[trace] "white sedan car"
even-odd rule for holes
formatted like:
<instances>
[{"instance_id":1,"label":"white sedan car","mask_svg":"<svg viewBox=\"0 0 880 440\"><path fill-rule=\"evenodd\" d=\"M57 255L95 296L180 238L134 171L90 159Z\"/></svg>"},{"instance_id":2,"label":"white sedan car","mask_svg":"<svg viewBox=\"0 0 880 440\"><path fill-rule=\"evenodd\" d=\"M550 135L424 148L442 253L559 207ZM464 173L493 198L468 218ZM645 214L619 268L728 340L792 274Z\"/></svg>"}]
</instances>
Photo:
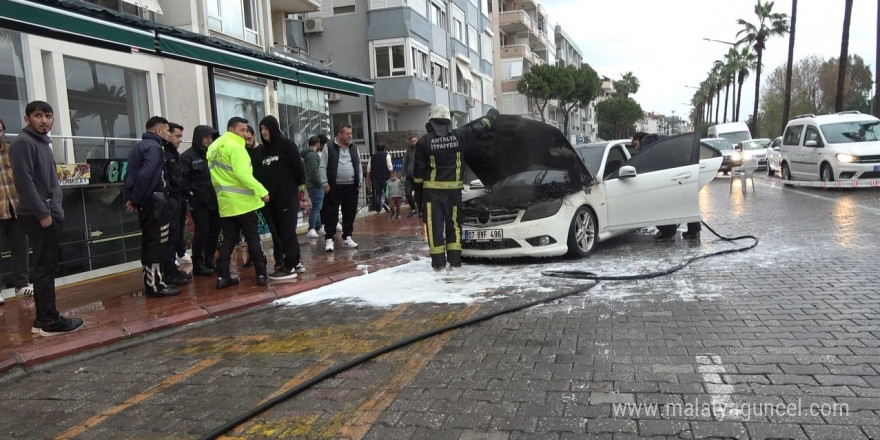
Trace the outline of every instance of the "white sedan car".
<instances>
[{"instance_id":1,"label":"white sedan car","mask_svg":"<svg viewBox=\"0 0 880 440\"><path fill-rule=\"evenodd\" d=\"M628 139L572 147L557 129L539 122L523 120L518 128L529 135L503 134L465 153L465 160L488 189L485 194L465 201L463 216L463 256L483 258L536 257L565 255L580 257L589 255L598 242L642 227L699 221L698 190L714 178L722 162L722 154L717 150L700 142L698 135L691 133L663 139L631 158L626 148ZM543 145L527 145L523 138L547 140ZM507 128L501 118L496 133Z\"/></svg>"}]
</instances>

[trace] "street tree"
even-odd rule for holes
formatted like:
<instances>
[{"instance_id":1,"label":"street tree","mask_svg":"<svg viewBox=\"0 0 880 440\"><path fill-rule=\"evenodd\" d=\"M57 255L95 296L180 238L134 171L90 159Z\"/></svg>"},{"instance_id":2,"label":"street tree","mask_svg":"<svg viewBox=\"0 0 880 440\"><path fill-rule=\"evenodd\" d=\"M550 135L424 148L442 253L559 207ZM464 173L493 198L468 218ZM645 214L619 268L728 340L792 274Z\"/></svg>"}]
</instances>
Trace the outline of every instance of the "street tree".
<instances>
[{"instance_id":1,"label":"street tree","mask_svg":"<svg viewBox=\"0 0 880 440\"><path fill-rule=\"evenodd\" d=\"M789 36L788 56L786 66L785 89L782 117L780 132L783 130L790 116L792 77L793 63L796 29L797 5L797 0L792 0L792 9Z\"/></svg>"},{"instance_id":2,"label":"street tree","mask_svg":"<svg viewBox=\"0 0 880 440\"><path fill-rule=\"evenodd\" d=\"M621 75L621 80L612 81L612 85L619 96L628 97L637 93L640 86L639 79L630 71Z\"/></svg>"},{"instance_id":3,"label":"street tree","mask_svg":"<svg viewBox=\"0 0 880 440\"><path fill-rule=\"evenodd\" d=\"M746 44L754 49L757 56L755 74L755 90L754 105L751 128L752 134L757 132L757 117L760 94L760 84L763 52L766 46L766 41L772 37L785 35L788 31L788 18L786 14L773 12L774 1L763 2L757 0L754 10L757 20L754 24L743 19L738 19L737 23L743 28L736 34L741 39L737 41L737 45Z\"/></svg>"},{"instance_id":4,"label":"street tree","mask_svg":"<svg viewBox=\"0 0 880 440\"><path fill-rule=\"evenodd\" d=\"M644 117L644 112L638 103L631 98L616 97L601 102L596 105L596 115L599 126L599 136L604 139L617 139L629 137L635 132L635 123L639 120Z\"/></svg>"},{"instance_id":5,"label":"street tree","mask_svg":"<svg viewBox=\"0 0 880 440\"><path fill-rule=\"evenodd\" d=\"M541 117L541 121L546 123L545 111L549 101L554 98L554 91L564 87L558 83L565 81L559 69L555 66L544 64L539 64L531 67L528 72L525 72L517 84L517 91L521 94L529 98L534 104Z\"/></svg>"},{"instance_id":6,"label":"street tree","mask_svg":"<svg viewBox=\"0 0 880 440\"><path fill-rule=\"evenodd\" d=\"M569 65L562 67L558 67L560 80L552 84L558 88L551 90L551 95L558 99L560 109L563 115L563 133L568 138L568 132L570 113L576 108L585 108L591 101L597 97L601 89L601 81L597 73L588 65L584 64L580 67ZM636 77L636 84L639 82Z\"/></svg>"}]
</instances>

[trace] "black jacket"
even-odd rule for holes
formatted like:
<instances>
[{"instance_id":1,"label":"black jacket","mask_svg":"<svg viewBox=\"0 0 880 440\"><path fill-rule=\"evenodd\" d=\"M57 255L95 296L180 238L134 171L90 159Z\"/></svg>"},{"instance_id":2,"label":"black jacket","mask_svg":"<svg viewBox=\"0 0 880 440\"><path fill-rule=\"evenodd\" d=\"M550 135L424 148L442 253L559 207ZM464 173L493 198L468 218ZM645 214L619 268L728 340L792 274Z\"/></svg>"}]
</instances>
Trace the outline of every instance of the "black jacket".
<instances>
[{"instance_id":1,"label":"black jacket","mask_svg":"<svg viewBox=\"0 0 880 440\"><path fill-rule=\"evenodd\" d=\"M183 195L185 186L183 179L180 163L180 154L177 148L170 143L166 141L163 143L164 153L163 151L164 159L165 175L166 185L170 194L179 197Z\"/></svg>"},{"instance_id":2,"label":"black jacket","mask_svg":"<svg viewBox=\"0 0 880 440\"><path fill-rule=\"evenodd\" d=\"M298 199L294 197L298 192L298 187L305 182L305 173L303 163L296 146L291 140L282 134L278 120L270 115L260 120L260 125L268 129L271 141L261 137L263 142L262 159L260 164L256 169L255 177L269 192L271 198L279 197L278 200L293 202Z\"/></svg>"},{"instance_id":3,"label":"black jacket","mask_svg":"<svg viewBox=\"0 0 880 440\"><path fill-rule=\"evenodd\" d=\"M18 209L16 214L20 216L31 216L42 219L50 215L60 220L64 220L64 212L62 206L62 193L58 181L56 167L51 146L51 141L48 135L41 135L25 126L10 147L10 159L14 174L15 185L20 198Z\"/></svg>"},{"instance_id":4,"label":"black jacket","mask_svg":"<svg viewBox=\"0 0 880 440\"><path fill-rule=\"evenodd\" d=\"M203 206L214 210L218 209L216 194L212 185L206 155L207 149L201 147L201 142L205 135L219 135L218 131L212 127L204 125L199 125L193 131L193 146L181 155L181 168L184 185L184 190L188 197L191 206Z\"/></svg>"},{"instance_id":5,"label":"black jacket","mask_svg":"<svg viewBox=\"0 0 880 440\"><path fill-rule=\"evenodd\" d=\"M136 144L128 154L128 162L124 185L126 197L136 207L141 207L152 192L162 192L166 190L163 178L164 160L164 154L161 144L164 140L155 133L147 132L142 135L142 140Z\"/></svg>"},{"instance_id":6,"label":"black jacket","mask_svg":"<svg viewBox=\"0 0 880 440\"><path fill-rule=\"evenodd\" d=\"M455 130L451 126L451 121L447 119L430 119L426 126L428 133L419 140L416 147L414 171L414 183L426 189L462 190L463 166L462 150L471 143L475 141L484 133L489 130L494 122L494 117L490 114Z\"/></svg>"}]
</instances>

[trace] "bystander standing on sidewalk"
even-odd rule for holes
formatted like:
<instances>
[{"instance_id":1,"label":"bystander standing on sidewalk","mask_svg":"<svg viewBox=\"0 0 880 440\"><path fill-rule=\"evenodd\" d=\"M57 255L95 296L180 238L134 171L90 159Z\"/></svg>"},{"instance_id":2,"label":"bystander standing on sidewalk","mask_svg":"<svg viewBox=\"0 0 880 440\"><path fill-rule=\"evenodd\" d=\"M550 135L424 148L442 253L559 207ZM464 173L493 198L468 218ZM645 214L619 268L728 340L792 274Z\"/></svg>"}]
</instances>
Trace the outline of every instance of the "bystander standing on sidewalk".
<instances>
[{"instance_id":1,"label":"bystander standing on sidewalk","mask_svg":"<svg viewBox=\"0 0 880 440\"><path fill-rule=\"evenodd\" d=\"M125 207L130 212L137 211L142 235L141 244L141 260L143 267L143 279L146 295L152 297L165 297L179 294L181 290L166 283L185 284L188 280L184 277L167 276L162 267L169 255L168 249L171 245L170 238L170 221L169 196L164 173L163 151L161 144L168 136L169 122L164 117L154 116L147 121L142 140L133 147L128 156L127 172L124 183L126 200Z\"/></svg>"},{"instance_id":2,"label":"bystander standing on sidewalk","mask_svg":"<svg viewBox=\"0 0 880 440\"><path fill-rule=\"evenodd\" d=\"M263 157L264 145L257 142L256 134L254 128L248 124L245 139L245 145L251 161L254 177L258 177ZM273 222L266 206L260 209L260 213L269 231L273 245L273 254L275 270L280 270L283 266L283 247L276 227ZM250 257L242 267L244 270L253 266L253 261Z\"/></svg>"},{"instance_id":3,"label":"bystander standing on sidewalk","mask_svg":"<svg viewBox=\"0 0 880 440\"><path fill-rule=\"evenodd\" d=\"M330 143L321 158L320 173L323 188L325 192L325 199L321 214L325 229L325 250L331 253L334 249L334 237L339 219L340 206L342 213L342 235L343 245L348 248L357 248L358 244L354 241L352 237L362 176L361 166L357 146L351 142L352 136L352 129L350 124L343 124L338 127L334 141Z\"/></svg>"},{"instance_id":4,"label":"bystander standing on sidewalk","mask_svg":"<svg viewBox=\"0 0 880 440\"><path fill-rule=\"evenodd\" d=\"M256 178L270 192L271 198L266 204L268 214L278 233L282 248L284 267L270 274L269 277L274 280L288 280L297 278L297 272L301 273L306 270L301 261L300 248L296 232L299 209L299 187L305 182L305 174L302 160L295 144L282 134L277 117L270 115L260 121L259 128L263 144L263 157Z\"/></svg>"},{"instance_id":5,"label":"bystander standing on sidewalk","mask_svg":"<svg viewBox=\"0 0 880 440\"><path fill-rule=\"evenodd\" d=\"M24 121L26 125L10 148L11 165L14 170L14 182L19 194L18 216L22 227L27 233L36 260L34 294L36 316L31 332L46 336L70 332L82 327L84 323L81 318L67 318L60 315L56 307L55 280L59 267L58 256L64 212L62 206L62 193L60 189L49 134L54 123L54 111L48 103L41 101L33 101L26 105Z\"/></svg>"},{"instance_id":6,"label":"bystander standing on sidewalk","mask_svg":"<svg viewBox=\"0 0 880 440\"><path fill-rule=\"evenodd\" d=\"M376 212L381 212L383 206L388 212L388 206L383 200L386 184L390 176L390 173L393 169L392 161L390 156L386 151L386 144L380 143L376 145L376 151L372 156L367 167L367 178L372 190L372 200L371 209Z\"/></svg>"},{"instance_id":7,"label":"bystander standing on sidewalk","mask_svg":"<svg viewBox=\"0 0 880 440\"><path fill-rule=\"evenodd\" d=\"M193 274L199 276L210 276L214 274L215 264L214 259L220 232L220 220L217 203L217 196L212 185L206 155L208 146L216 139L219 134L214 128L206 125L198 125L193 131L192 146L181 155L181 169L185 184L194 227L194 234L191 249L193 268Z\"/></svg>"},{"instance_id":8,"label":"bystander standing on sidewalk","mask_svg":"<svg viewBox=\"0 0 880 440\"><path fill-rule=\"evenodd\" d=\"M260 235L257 229L257 210L270 200L268 191L254 178L250 158L246 150L245 143L248 121L240 117L232 117L227 124L227 132L217 139L208 147L207 156L212 184L217 196L217 200L223 233L223 239L217 263L217 288L220 289L239 284L240 278L230 276L230 262L231 256L240 236L244 235L247 244L249 256L253 262L257 276L257 286L267 285L267 276L266 259L262 251Z\"/></svg>"},{"instance_id":9,"label":"bystander standing on sidewalk","mask_svg":"<svg viewBox=\"0 0 880 440\"><path fill-rule=\"evenodd\" d=\"M392 171L389 179L384 190L386 198L389 200L390 208L390 218L400 218L400 210L405 190L405 184L397 178L397 172Z\"/></svg>"},{"instance_id":10,"label":"bystander standing on sidewalk","mask_svg":"<svg viewBox=\"0 0 880 440\"><path fill-rule=\"evenodd\" d=\"M11 266L14 285L15 296L33 296L33 286L29 284L28 275L28 243L27 236L22 229L17 217L18 213L19 197L15 186L14 177L9 155L10 144L5 140L6 123L0 120L0 229L2 229L3 238L10 243L11 253ZM4 303L2 296L0 296L0 304Z\"/></svg>"},{"instance_id":11,"label":"bystander standing on sidewalk","mask_svg":"<svg viewBox=\"0 0 880 440\"><path fill-rule=\"evenodd\" d=\"M410 207L410 212L407 216L411 217L418 214L418 208L421 204L421 200L416 200L414 190L414 170L416 146L418 142L418 137L414 136L410 136L408 140L409 144L403 159L402 170L405 182L405 198Z\"/></svg>"},{"instance_id":12,"label":"bystander standing on sidewalk","mask_svg":"<svg viewBox=\"0 0 880 440\"><path fill-rule=\"evenodd\" d=\"M320 161L320 156L318 152L321 145L319 136L313 136L308 139L308 145L302 149L301 154L305 172L305 184L309 198L311 202L311 209L308 219L308 228L307 237L312 238L317 238L325 234L324 228L321 222L320 213L323 204L324 194L319 173Z\"/></svg>"}]
</instances>

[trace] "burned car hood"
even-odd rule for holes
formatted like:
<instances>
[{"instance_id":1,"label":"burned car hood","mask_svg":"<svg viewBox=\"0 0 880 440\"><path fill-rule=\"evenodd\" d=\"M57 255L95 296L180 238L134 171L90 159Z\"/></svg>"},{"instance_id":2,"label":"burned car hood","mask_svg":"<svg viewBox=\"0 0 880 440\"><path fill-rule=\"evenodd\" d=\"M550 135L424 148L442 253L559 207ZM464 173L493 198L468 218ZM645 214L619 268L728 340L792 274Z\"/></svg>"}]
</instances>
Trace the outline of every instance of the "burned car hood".
<instances>
[{"instance_id":1,"label":"burned car hood","mask_svg":"<svg viewBox=\"0 0 880 440\"><path fill-rule=\"evenodd\" d=\"M569 183L572 188L583 188L590 184L592 177L586 167L561 131L556 128L541 122L512 115L498 115L492 130L480 138L468 148L464 149L464 159L467 165L488 189L507 178L527 171L546 170L559 170L567 172Z\"/></svg>"}]
</instances>

